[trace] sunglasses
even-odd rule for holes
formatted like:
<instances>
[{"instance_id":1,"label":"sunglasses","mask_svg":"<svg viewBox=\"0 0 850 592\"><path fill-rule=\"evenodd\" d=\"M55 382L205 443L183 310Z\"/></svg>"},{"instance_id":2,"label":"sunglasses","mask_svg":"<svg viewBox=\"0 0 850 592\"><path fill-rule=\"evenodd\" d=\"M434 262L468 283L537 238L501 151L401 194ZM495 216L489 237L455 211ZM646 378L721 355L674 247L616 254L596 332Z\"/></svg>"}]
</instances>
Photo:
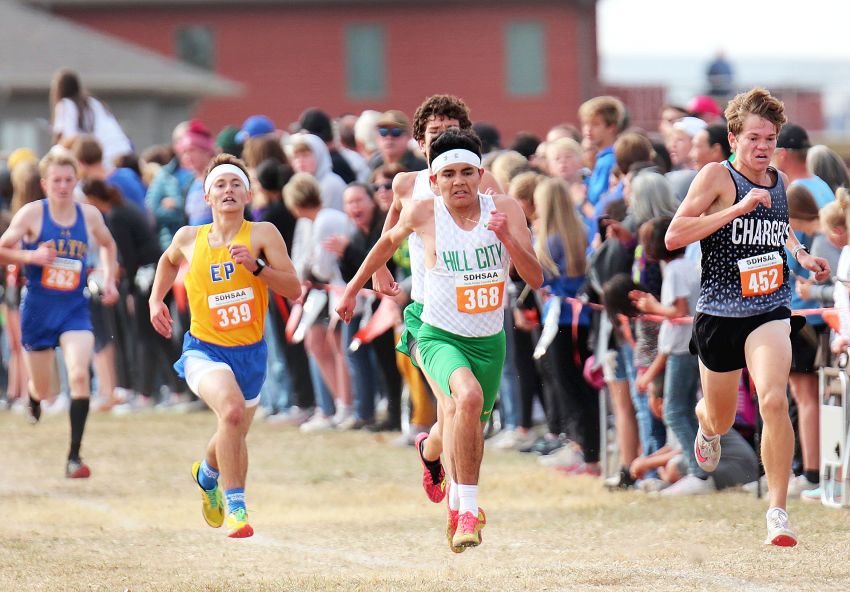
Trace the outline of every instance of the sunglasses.
<instances>
[{"instance_id":1,"label":"sunglasses","mask_svg":"<svg viewBox=\"0 0 850 592\"><path fill-rule=\"evenodd\" d=\"M377 129L381 137L385 137L390 136L394 138L398 138L406 131L401 128L395 127L381 127Z\"/></svg>"},{"instance_id":2,"label":"sunglasses","mask_svg":"<svg viewBox=\"0 0 850 592\"><path fill-rule=\"evenodd\" d=\"M378 183L372 184L372 187L373 191L388 190L392 189L392 181L388 181L383 183Z\"/></svg>"}]
</instances>

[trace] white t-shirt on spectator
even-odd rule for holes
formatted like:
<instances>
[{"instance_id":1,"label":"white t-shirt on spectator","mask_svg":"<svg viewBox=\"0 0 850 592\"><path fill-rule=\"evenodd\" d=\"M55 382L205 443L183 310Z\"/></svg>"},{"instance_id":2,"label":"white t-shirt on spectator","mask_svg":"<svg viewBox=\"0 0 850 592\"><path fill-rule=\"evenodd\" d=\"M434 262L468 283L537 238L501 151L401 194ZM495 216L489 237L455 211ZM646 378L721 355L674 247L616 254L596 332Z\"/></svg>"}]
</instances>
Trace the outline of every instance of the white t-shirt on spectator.
<instances>
[{"instance_id":1,"label":"white t-shirt on spectator","mask_svg":"<svg viewBox=\"0 0 850 592\"><path fill-rule=\"evenodd\" d=\"M80 125L78 108L75 102L67 98L60 100L55 107L53 130L63 138L71 138L84 133L92 134L102 147L103 153L103 164L107 170L112 170L114 166L113 162L116 157L133 152L132 145L112 113L107 110L102 103L90 96L87 100L89 110L84 119L82 129Z\"/></svg>"},{"instance_id":2,"label":"white t-shirt on spectator","mask_svg":"<svg viewBox=\"0 0 850 592\"><path fill-rule=\"evenodd\" d=\"M673 306L676 300L680 298L687 298L690 317L695 314L696 305L700 289L700 274L694 273L693 264L683 256L665 263L661 293L661 304L665 306ZM692 330L692 323L682 323L676 324L665 320L661 325L658 341L659 353L672 354L690 353L688 348Z\"/></svg>"}]
</instances>

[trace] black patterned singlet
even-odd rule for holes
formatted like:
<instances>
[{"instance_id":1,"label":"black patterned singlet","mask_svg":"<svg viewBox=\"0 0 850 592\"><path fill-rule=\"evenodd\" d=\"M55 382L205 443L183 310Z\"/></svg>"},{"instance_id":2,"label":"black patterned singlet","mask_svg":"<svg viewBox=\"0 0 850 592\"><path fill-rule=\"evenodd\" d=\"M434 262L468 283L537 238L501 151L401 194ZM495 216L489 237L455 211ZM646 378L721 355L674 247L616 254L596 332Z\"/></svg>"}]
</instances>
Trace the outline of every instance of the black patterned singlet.
<instances>
[{"instance_id":1,"label":"black patterned singlet","mask_svg":"<svg viewBox=\"0 0 850 592\"><path fill-rule=\"evenodd\" d=\"M701 291L696 308L698 312L725 317L745 317L757 315L790 304L791 295L785 245L790 229L785 187L780 174L771 167L767 170L778 179L772 187L761 186L749 180L726 161L724 165L728 169L736 187L735 203L744 198L752 188L768 189L771 197L771 207L767 208L760 204L748 214L734 219L710 235L701 240L702 258ZM759 266L772 259L775 268L760 275L743 275L738 262L749 258L750 268ZM743 296L745 291L756 292L750 296ZM781 278L778 272L781 258ZM742 287L742 276L746 285Z\"/></svg>"}]
</instances>

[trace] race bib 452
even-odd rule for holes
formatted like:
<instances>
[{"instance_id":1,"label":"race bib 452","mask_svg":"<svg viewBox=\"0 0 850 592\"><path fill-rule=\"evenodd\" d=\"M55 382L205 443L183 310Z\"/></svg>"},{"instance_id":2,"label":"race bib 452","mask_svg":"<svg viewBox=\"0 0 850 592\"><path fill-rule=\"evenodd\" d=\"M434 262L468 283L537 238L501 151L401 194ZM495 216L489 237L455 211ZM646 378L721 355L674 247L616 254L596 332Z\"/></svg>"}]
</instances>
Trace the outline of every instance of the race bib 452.
<instances>
[{"instance_id":1,"label":"race bib 452","mask_svg":"<svg viewBox=\"0 0 850 592\"><path fill-rule=\"evenodd\" d=\"M783 261L779 252L771 252L765 254L747 258L738 261L742 290L742 296L747 297L759 296L776 292L783 284Z\"/></svg>"}]
</instances>

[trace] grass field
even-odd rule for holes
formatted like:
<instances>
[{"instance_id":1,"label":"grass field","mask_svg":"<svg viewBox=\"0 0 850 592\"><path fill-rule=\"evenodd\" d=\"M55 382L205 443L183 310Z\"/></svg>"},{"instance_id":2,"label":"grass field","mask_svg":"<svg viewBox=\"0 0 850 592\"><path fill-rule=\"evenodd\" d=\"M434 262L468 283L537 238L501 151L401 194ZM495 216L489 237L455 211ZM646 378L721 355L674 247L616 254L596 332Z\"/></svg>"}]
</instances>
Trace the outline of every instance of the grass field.
<instances>
[{"instance_id":1,"label":"grass field","mask_svg":"<svg viewBox=\"0 0 850 592\"><path fill-rule=\"evenodd\" d=\"M739 491L689 499L669 499L636 493L608 493L597 480L585 477L564 478L522 454L486 452L479 499L488 516L483 545L455 556L445 542L445 507L429 503L419 485L419 465L413 450L395 448L378 436L361 433L306 434L257 422L249 436L250 464L247 498L255 537L236 541L205 525L200 514L200 499L188 473L214 427L211 414L110 416L92 416L82 452L94 471L91 480L66 480L63 474L67 440L67 417L49 417L33 428L19 415L0 412L0 591L155 591L352 590L373 591L630 590L850 590L850 514L795 501L789 511L802 542L795 550L764 547L764 502Z\"/></svg>"}]
</instances>

